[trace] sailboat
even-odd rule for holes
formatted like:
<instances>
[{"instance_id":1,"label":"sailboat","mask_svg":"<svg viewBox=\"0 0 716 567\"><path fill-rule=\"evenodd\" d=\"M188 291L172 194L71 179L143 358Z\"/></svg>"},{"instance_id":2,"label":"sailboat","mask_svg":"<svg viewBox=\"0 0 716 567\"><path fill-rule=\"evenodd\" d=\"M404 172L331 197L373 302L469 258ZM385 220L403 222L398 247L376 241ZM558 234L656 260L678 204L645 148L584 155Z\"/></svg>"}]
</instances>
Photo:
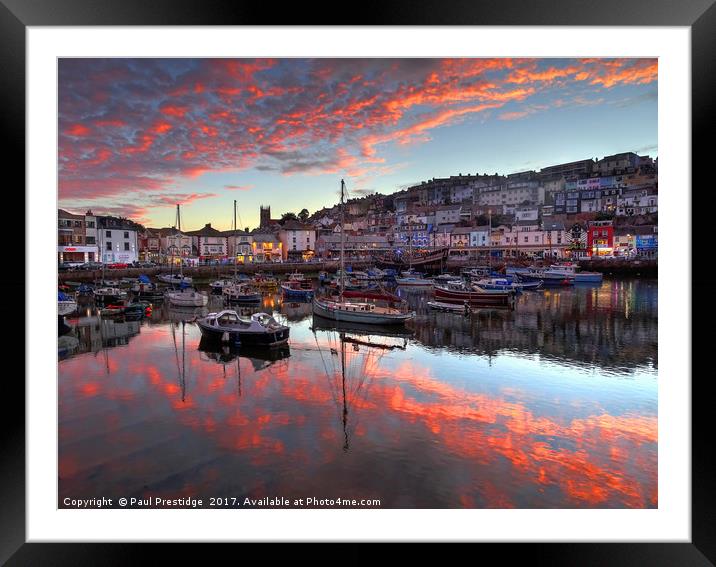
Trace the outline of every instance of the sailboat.
<instances>
[{"instance_id":1,"label":"sailboat","mask_svg":"<svg viewBox=\"0 0 716 567\"><path fill-rule=\"evenodd\" d=\"M225 300L229 302L242 303L260 303L262 298L262 294L246 282L240 282L237 271L236 253L234 251L234 269L233 280L218 280L211 283L213 291L219 290ZM236 248L236 209L237 203L234 199L234 221L233 225L234 235L234 245Z\"/></svg>"},{"instance_id":2,"label":"sailboat","mask_svg":"<svg viewBox=\"0 0 716 567\"><path fill-rule=\"evenodd\" d=\"M180 270L179 275L179 283L180 289L166 292L166 296L170 304L178 306L199 307L207 305L209 297L188 286L190 285L184 280L183 271L183 260L179 265ZM177 225L178 233L177 235L181 233L181 224L179 204L177 204Z\"/></svg>"},{"instance_id":3,"label":"sailboat","mask_svg":"<svg viewBox=\"0 0 716 567\"><path fill-rule=\"evenodd\" d=\"M181 250L177 243L177 237L181 234L180 217L179 204L177 204L177 209L176 214L175 225L178 231L175 235L175 247L179 250L180 260L180 273L176 275L173 271L174 262L173 249L172 252L169 274L161 274L157 276L157 279L162 282L171 284L177 286L184 284L190 285L194 282L191 277L183 275L182 270L183 259L181 257Z\"/></svg>"},{"instance_id":4,"label":"sailboat","mask_svg":"<svg viewBox=\"0 0 716 567\"><path fill-rule=\"evenodd\" d=\"M334 321L339 321L381 325L402 324L415 318L415 312L402 308L390 306L384 307L365 301L349 301L344 296L345 280L341 276L338 281L339 287L339 293L338 298L320 297L314 297L313 304L313 313ZM345 274L345 232L343 228L345 224L345 183L342 178L341 183L341 237L340 260L340 274Z\"/></svg>"}]
</instances>

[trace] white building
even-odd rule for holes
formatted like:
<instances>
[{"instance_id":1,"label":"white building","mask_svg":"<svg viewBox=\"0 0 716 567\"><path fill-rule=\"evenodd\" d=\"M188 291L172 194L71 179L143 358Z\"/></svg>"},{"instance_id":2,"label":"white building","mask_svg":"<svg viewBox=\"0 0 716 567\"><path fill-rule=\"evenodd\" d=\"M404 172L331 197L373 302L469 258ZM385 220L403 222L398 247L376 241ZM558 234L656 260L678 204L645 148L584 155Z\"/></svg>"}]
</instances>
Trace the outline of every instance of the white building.
<instances>
[{"instance_id":1,"label":"white building","mask_svg":"<svg viewBox=\"0 0 716 567\"><path fill-rule=\"evenodd\" d=\"M105 263L131 263L139 259L138 254L137 225L128 220L114 217L100 216L97 220L98 246L100 251L101 261Z\"/></svg>"},{"instance_id":2,"label":"white building","mask_svg":"<svg viewBox=\"0 0 716 567\"><path fill-rule=\"evenodd\" d=\"M294 259L296 260L307 259L315 255L316 243L316 232L313 226L309 225L305 225L293 220L288 220L279 230L278 237L282 245L283 260Z\"/></svg>"}]
</instances>

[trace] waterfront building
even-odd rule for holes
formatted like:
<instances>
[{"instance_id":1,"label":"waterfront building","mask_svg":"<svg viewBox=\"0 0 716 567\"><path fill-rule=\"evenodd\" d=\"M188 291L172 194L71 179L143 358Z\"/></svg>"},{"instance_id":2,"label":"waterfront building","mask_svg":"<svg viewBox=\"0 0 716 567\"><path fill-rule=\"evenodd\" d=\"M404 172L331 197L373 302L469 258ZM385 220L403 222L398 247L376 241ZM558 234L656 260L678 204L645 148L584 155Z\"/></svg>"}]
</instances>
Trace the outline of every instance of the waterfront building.
<instances>
[{"instance_id":1,"label":"waterfront building","mask_svg":"<svg viewBox=\"0 0 716 567\"><path fill-rule=\"evenodd\" d=\"M313 226L301 223L297 221L287 220L281 227L278 232L278 237L281 243L282 255L284 261L288 260L293 261L307 260L313 257L315 253L316 237L316 232Z\"/></svg>"},{"instance_id":2,"label":"waterfront building","mask_svg":"<svg viewBox=\"0 0 716 567\"><path fill-rule=\"evenodd\" d=\"M220 231L212 227L211 223L207 223L203 228L195 231L188 231L184 233L192 238L192 246L196 251L200 262L222 261L228 257L228 246L227 237Z\"/></svg>"},{"instance_id":3,"label":"waterfront building","mask_svg":"<svg viewBox=\"0 0 716 567\"><path fill-rule=\"evenodd\" d=\"M451 224L444 224L433 227L430 236L431 246L441 248L450 246L452 230L454 230L455 226Z\"/></svg>"},{"instance_id":4,"label":"waterfront building","mask_svg":"<svg viewBox=\"0 0 716 567\"><path fill-rule=\"evenodd\" d=\"M138 233L138 239L139 261L145 261L160 262L161 258L161 236L158 230L151 229L146 229Z\"/></svg>"},{"instance_id":5,"label":"waterfront building","mask_svg":"<svg viewBox=\"0 0 716 567\"><path fill-rule=\"evenodd\" d=\"M193 246L193 241L192 236L178 231L175 227L165 227L157 230L160 240L160 256L163 260L162 263L171 261L178 262L186 260L198 254L196 250Z\"/></svg>"},{"instance_id":6,"label":"waterfront building","mask_svg":"<svg viewBox=\"0 0 716 567\"><path fill-rule=\"evenodd\" d=\"M236 262L242 264L251 263L253 260L253 251L252 244L253 238L247 226L247 230L233 230L223 231L224 236L227 238L227 249L229 258L234 258Z\"/></svg>"},{"instance_id":7,"label":"waterfront building","mask_svg":"<svg viewBox=\"0 0 716 567\"><path fill-rule=\"evenodd\" d=\"M260 263L283 262L283 245L277 234L268 229L263 229L259 228L251 232L252 240L251 244L252 248L253 261Z\"/></svg>"},{"instance_id":8,"label":"waterfront building","mask_svg":"<svg viewBox=\"0 0 716 567\"><path fill-rule=\"evenodd\" d=\"M567 178L576 177L583 175L589 175L595 170L595 160L591 159L585 159L546 167L541 169L538 176L542 179L551 179L555 177Z\"/></svg>"},{"instance_id":9,"label":"waterfront building","mask_svg":"<svg viewBox=\"0 0 716 567\"><path fill-rule=\"evenodd\" d=\"M477 227L471 227L470 232L470 247L485 247L489 245L490 238L490 231L488 226L479 226Z\"/></svg>"},{"instance_id":10,"label":"waterfront building","mask_svg":"<svg viewBox=\"0 0 716 567\"><path fill-rule=\"evenodd\" d=\"M634 228L635 233L634 244L636 251L639 256L652 259L657 258L658 254L658 227L654 225L649 226L639 226Z\"/></svg>"},{"instance_id":11,"label":"waterfront building","mask_svg":"<svg viewBox=\"0 0 716 567\"><path fill-rule=\"evenodd\" d=\"M470 248L470 241L471 233L474 227L457 227L452 230L450 237L450 248Z\"/></svg>"},{"instance_id":12,"label":"waterfront building","mask_svg":"<svg viewBox=\"0 0 716 567\"><path fill-rule=\"evenodd\" d=\"M58 230L57 245L58 263L69 262L87 262L99 260L98 247L96 241L96 218L90 210L84 215L74 214L62 209L58 209Z\"/></svg>"},{"instance_id":13,"label":"waterfront building","mask_svg":"<svg viewBox=\"0 0 716 567\"><path fill-rule=\"evenodd\" d=\"M98 226L98 245L103 263L131 263L139 259L139 253L137 236L140 226L128 219L109 216L98 216L97 220Z\"/></svg>"},{"instance_id":14,"label":"waterfront building","mask_svg":"<svg viewBox=\"0 0 716 567\"><path fill-rule=\"evenodd\" d=\"M589 256L609 256L613 255L614 243L614 229L612 221L604 220L606 221L592 221L588 224L587 237L587 251Z\"/></svg>"}]
</instances>

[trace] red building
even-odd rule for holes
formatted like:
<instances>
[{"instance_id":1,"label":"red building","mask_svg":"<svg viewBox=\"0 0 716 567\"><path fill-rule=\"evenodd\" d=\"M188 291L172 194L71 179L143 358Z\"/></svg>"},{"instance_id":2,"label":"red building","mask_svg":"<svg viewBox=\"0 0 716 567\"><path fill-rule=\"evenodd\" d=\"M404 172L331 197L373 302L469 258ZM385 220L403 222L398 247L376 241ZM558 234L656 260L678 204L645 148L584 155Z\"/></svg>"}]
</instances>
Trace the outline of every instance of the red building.
<instances>
[{"instance_id":1,"label":"red building","mask_svg":"<svg viewBox=\"0 0 716 567\"><path fill-rule=\"evenodd\" d=\"M612 221L591 221L588 227L587 236L587 252L589 256L612 256L614 247L614 229L612 225Z\"/></svg>"}]
</instances>

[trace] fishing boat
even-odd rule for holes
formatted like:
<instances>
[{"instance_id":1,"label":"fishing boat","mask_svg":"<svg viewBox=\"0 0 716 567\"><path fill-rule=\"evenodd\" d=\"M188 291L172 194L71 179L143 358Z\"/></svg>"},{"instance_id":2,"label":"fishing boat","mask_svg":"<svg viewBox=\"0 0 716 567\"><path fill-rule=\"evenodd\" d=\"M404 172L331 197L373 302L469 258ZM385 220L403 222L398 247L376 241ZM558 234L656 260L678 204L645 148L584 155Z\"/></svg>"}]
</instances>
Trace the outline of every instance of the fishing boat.
<instances>
[{"instance_id":1,"label":"fishing boat","mask_svg":"<svg viewBox=\"0 0 716 567\"><path fill-rule=\"evenodd\" d=\"M313 301L313 310L314 314L336 321L383 325L400 325L415 318L415 311L408 311L404 303L400 307L392 306L380 306L370 302L362 301L351 301L345 297L345 277L338 277L339 292L338 297L334 299L329 297L315 297ZM345 182L341 179L341 225L340 270L339 274L345 274L345 233L343 229L345 222Z\"/></svg>"},{"instance_id":2,"label":"fishing boat","mask_svg":"<svg viewBox=\"0 0 716 567\"><path fill-rule=\"evenodd\" d=\"M462 305L466 302L471 306L499 306L512 307L514 303L515 292L506 291L475 289L462 289L450 286L436 286L434 289L435 300L444 303L456 303Z\"/></svg>"},{"instance_id":3,"label":"fishing boat","mask_svg":"<svg viewBox=\"0 0 716 567\"><path fill-rule=\"evenodd\" d=\"M58 315L67 315L73 313L77 308L77 302L75 297L60 291L58 294Z\"/></svg>"},{"instance_id":4,"label":"fishing boat","mask_svg":"<svg viewBox=\"0 0 716 567\"><path fill-rule=\"evenodd\" d=\"M284 297L289 298L306 299L312 297L314 292L312 284L310 280L307 280L303 274L296 272L289 276L288 280L280 285L284 296Z\"/></svg>"},{"instance_id":5,"label":"fishing boat","mask_svg":"<svg viewBox=\"0 0 716 567\"><path fill-rule=\"evenodd\" d=\"M290 280L281 284L281 287L284 297L289 298L309 298L313 296L314 292L311 282L306 280L302 281L294 281Z\"/></svg>"},{"instance_id":6,"label":"fishing boat","mask_svg":"<svg viewBox=\"0 0 716 567\"><path fill-rule=\"evenodd\" d=\"M205 317L197 319L197 323L203 336L210 340L252 346L272 347L284 344L288 341L290 328L279 323L270 315L266 313L255 313L248 319L240 317L234 310L223 310L217 313L210 313Z\"/></svg>"},{"instance_id":7,"label":"fishing boat","mask_svg":"<svg viewBox=\"0 0 716 567\"><path fill-rule=\"evenodd\" d=\"M463 314L472 314L472 309L468 303L461 304L455 303L451 303L436 301L428 301L427 304L431 309L444 312L451 312Z\"/></svg>"},{"instance_id":8,"label":"fishing boat","mask_svg":"<svg viewBox=\"0 0 716 567\"><path fill-rule=\"evenodd\" d=\"M222 290L222 295L224 299L230 302L243 303L259 303L262 299L262 294L250 285L245 283L235 283L230 286L224 287Z\"/></svg>"}]
</instances>

